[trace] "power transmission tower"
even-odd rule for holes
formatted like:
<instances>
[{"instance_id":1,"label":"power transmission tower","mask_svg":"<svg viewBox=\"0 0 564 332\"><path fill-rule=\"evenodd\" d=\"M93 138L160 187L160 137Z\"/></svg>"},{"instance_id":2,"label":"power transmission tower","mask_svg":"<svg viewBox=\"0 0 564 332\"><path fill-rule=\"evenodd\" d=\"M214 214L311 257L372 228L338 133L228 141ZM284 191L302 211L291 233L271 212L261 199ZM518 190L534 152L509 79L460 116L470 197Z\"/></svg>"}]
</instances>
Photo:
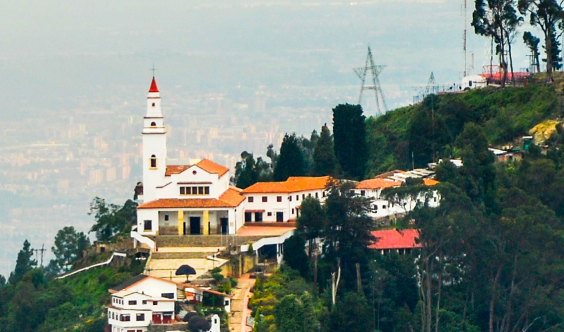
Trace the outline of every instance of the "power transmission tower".
<instances>
[{"instance_id":1,"label":"power transmission tower","mask_svg":"<svg viewBox=\"0 0 564 332\"><path fill-rule=\"evenodd\" d=\"M355 72L361 80L361 86L358 104L361 104L362 100L362 94L364 90L374 90L377 111L379 115L382 113L382 109L387 113L387 108L382 90L381 89L379 80L379 76L382 71L385 67L384 65L375 65L370 47L368 47L368 52L364 67L354 69ZM372 85L365 85L367 71L372 71Z\"/></svg>"},{"instance_id":2,"label":"power transmission tower","mask_svg":"<svg viewBox=\"0 0 564 332\"><path fill-rule=\"evenodd\" d=\"M439 86L436 81L434 75L433 71L429 78L427 85L423 87L421 85L417 86L412 86L418 91L417 95L413 96L413 104L418 103L424 100L428 95L433 94L438 94L439 92Z\"/></svg>"},{"instance_id":3,"label":"power transmission tower","mask_svg":"<svg viewBox=\"0 0 564 332\"><path fill-rule=\"evenodd\" d=\"M42 244L42 248L40 249L33 249L34 253L35 251L36 256L38 256L38 252L42 253L41 254L40 267L43 267L43 260L44 252L48 250L44 248L44 244Z\"/></svg>"},{"instance_id":4,"label":"power transmission tower","mask_svg":"<svg viewBox=\"0 0 564 332\"><path fill-rule=\"evenodd\" d=\"M438 94L439 90L439 87L436 82L433 71L432 71L427 84L427 85L424 91L424 96L427 96L431 94Z\"/></svg>"}]
</instances>

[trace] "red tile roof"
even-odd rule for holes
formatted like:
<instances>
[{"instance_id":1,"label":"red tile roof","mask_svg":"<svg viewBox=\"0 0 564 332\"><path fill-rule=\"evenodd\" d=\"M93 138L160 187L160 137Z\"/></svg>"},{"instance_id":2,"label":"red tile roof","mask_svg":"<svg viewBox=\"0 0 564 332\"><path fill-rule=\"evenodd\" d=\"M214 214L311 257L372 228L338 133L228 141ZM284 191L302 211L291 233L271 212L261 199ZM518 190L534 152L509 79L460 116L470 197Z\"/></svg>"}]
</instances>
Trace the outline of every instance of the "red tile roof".
<instances>
[{"instance_id":1,"label":"red tile roof","mask_svg":"<svg viewBox=\"0 0 564 332\"><path fill-rule=\"evenodd\" d=\"M237 206L246 199L245 198L242 194L241 196L241 191L240 189L236 187L230 186L230 188L221 195L219 199L234 206Z\"/></svg>"},{"instance_id":2,"label":"red tile roof","mask_svg":"<svg viewBox=\"0 0 564 332\"><path fill-rule=\"evenodd\" d=\"M183 172L187 169L191 167L191 165L168 165L165 172L165 176L169 176L173 174L179 174Z\"/></svg>"},{"instance_id":3,"label":"red tile roof","mask_svg":"<svg viewBox=\"0 0 564 332\"><path fill-rule=\"evenodd\" d=\"M323 177L291 177L283 182L259 182L243 190L242 193L290 193L304 191L325 189L330 179L329 175Z\"/></svg>"},{"instance_id":4,"label":"red tile roof","mask_svg":"<svg viewBox=\"0 0 564 332\"><path fill-rule=\"evenodd\" d=\"M229 171L229 169L228 168L218 164L208 159L204 159L199 162L195 165L197 166L209 173L216 174L220 177L221 177Z\"/></svg>"},{"instance_id":5,"label":"red tile roof","mask_svg":"<svg viewBox=\"0 0 564 332\"><path fill-rule=\"evenodd\" d=\"M428 186L434 186L440 182L438 181L433 179L425 178L423 180L425 185Z\"/></svg>"},{"instance_id":6,"label":"red tile roof","mask_svg":"<svg viewBox=\"0 0 564 332\"><path fill-rule=\"evenodd\" d=\"M165 176L170 176L173 174L179 174L183 172L193 166L196 166L209 173L214 174L218 174L219 177L221 177L229 171L229 169L212 161L207 159L204 159L199 162L193 165L168 165L165 172Z\"/></svg>"},{"instance_id":7,"label":"red tile roof","mask_svg":"<svg viewBox=\"0 0 564 332\"><path fill-rule=\"evenodd\" d=\"M381 189L391 187L396 187L401 186L401 182L391 180L382 178L373 178L375 179L370 179L362 181L361 182L357 184L356 189Z\"/></svg>"},{"instance_id":8,"label":"red tile roof","mask_svg":"<svg viewBox=\"0 0 564 332\"><path fill-rule=\"evenodd\" d=\"M387 230L373 231L372 235L377 238L376 242L369 246L370 249L376 249L380 250L385 249L397 249L420 248L422 244L416 243L416 240L419 236L419 231L415 229L409 229L401 230L393 229L391 230Z\"/></svg>"},{"instance_id":9,"label":"red tile roof","mask_svg":"<svg viewBox=\"0 0 564 332\"><path fill-rule=\"evenodd\" d=\"M217 199L213 198L192 198L178 199L174 198L166 199L159 199L142 204L137 207L139 209L173 208L224 208L237 207L246 198L240 194L237 190L231 187Z\"/></svg>"}]
</instances>

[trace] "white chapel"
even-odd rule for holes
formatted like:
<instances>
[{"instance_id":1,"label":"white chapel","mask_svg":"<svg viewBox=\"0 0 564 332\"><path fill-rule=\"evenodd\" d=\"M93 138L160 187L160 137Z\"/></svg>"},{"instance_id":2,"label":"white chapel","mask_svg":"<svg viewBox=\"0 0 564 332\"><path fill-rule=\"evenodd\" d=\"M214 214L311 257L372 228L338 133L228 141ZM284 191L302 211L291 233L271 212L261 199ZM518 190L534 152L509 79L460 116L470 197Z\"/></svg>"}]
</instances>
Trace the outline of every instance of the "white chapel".
<instances>
[{"instance_id":1,"label":"white chapel","mask_svg":"<svg viewBox=\"0 0 564 332\"><path fill-rule=\"evenodd\" d=\"M147 99L147 107L142 134L143 140L143 189L139 196L141 203L137 208L138 232L144 235L195 235L234 234L243 224L244 210L240 207L245 198L239 189L229 185L229 169L206 159L200 161L191 165L167 165L166 130L164 123L164 119L161 109L161 98L154 76Z\"/></svg>"}]
</instances>

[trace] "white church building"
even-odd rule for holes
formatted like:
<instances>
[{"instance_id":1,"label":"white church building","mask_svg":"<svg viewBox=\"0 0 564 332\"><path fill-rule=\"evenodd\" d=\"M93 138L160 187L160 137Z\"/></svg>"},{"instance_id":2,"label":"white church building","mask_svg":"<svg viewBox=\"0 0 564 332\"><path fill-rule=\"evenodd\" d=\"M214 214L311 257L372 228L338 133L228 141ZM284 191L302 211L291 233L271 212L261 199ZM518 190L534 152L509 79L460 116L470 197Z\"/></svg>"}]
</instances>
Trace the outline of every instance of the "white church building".
<instances>
[{"instance_id":1,"label":"white church building","mask_svg":"<svg viewBox=\"0 0 564 332\"><path fill-rule=\"evenodd\" d=\"M234 235L244 226L258 226L267 224L293 227L300 211L302 201L307 197L317 198L323 203L326 198L326 187L331 177L291 177L282 182L259 182L243 190L230 185L230 176L228 168L206 159L201 160L188 165L167 165L167 133L161 108L161 97L154 77L147 98L147 108L142 132L143 144L143 177L142 190L138 191L138 197L141 202L137 209L137 227L133 233L143 236L156 235ZM373 199L370 216L375 219L404 213L413 209L417 202L425 198L419 196L416 201L394 204L380 196L383 188L400 186L409 177L428 177L427 171L414 171L409 172L397 171L390 173L388 178L381 176L357 183L354 193ZM431 206L438 206L438 196L434 191ZM432 186L438 182L425 178L425 185Z\"/></svg>"},{"instance_id":2,"label":"white church building","mask_svg":"<svg viewBox=\"0 0 564 332\"><path fill-rule=\"evenodd\" d=\"M147 107L142 134L143 138L143 189L139 198L143 203L138 206L137 213L138 220L137 231L143 235L193 235L234 234L243 224L243 210L240 206L246 198L241 195L241 190L229 185L229 169L206 159L202 160L191 165L167 165L166 133L167 134L161 109L161 97L154 77L147 98Z\"/></svg>"}]
</instances>

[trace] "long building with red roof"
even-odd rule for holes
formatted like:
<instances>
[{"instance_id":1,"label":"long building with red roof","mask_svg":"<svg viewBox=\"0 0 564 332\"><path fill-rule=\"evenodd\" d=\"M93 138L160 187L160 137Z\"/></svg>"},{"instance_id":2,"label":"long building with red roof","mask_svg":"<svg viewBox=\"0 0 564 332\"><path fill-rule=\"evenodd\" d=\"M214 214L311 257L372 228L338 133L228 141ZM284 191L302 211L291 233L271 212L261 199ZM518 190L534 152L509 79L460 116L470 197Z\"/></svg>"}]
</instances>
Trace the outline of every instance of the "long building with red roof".
<instances>
[{"instance_id":1,"label":"long building with red roof","mask_svg":"<svg viewBox=\"0 0 564 332\"><path fill-rule=\"evenodd\" d=\"M301 203L306 197L313 197L323 201L326 195L325 190L331 179L328 175L321 177L291 177L282 182L259 182L243 190L242 193L246 198L244 217L245 223L268 222L274 222L281 223L294 221L298 216Z\"/></svg>"},{"instance_id":2,"label":"long building with red roof","mask_svg":"<svg viewBox=\"0 0 564 332\"><path fill-rule=\"evenodd\" d=\"M395 229L373 231L372 234L377 240L369 246L370 249L379 250L383 255L391 251L396 251L401 254L408 253L414 249L421 248L421 245L418 241L419 235L419 231L415 229L410 229L400 230L393 228Z\"/></svg>"}]
</instances>

